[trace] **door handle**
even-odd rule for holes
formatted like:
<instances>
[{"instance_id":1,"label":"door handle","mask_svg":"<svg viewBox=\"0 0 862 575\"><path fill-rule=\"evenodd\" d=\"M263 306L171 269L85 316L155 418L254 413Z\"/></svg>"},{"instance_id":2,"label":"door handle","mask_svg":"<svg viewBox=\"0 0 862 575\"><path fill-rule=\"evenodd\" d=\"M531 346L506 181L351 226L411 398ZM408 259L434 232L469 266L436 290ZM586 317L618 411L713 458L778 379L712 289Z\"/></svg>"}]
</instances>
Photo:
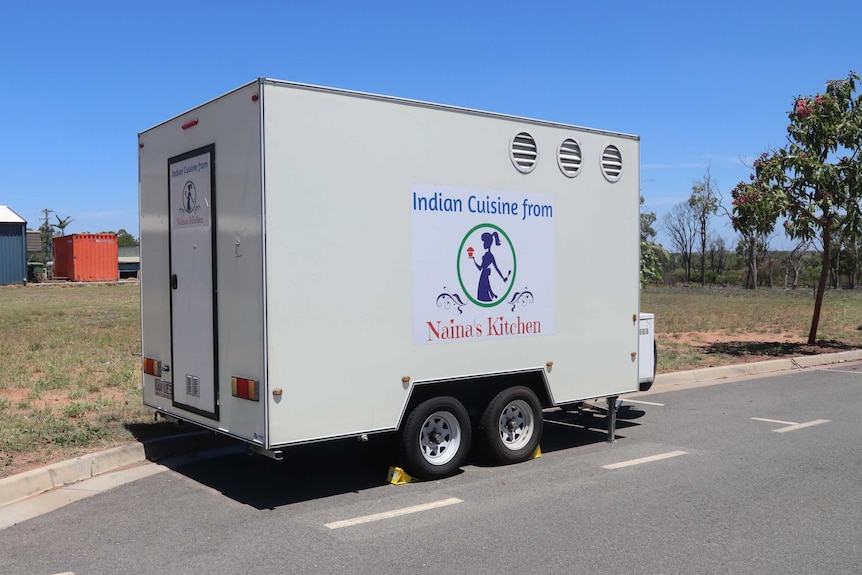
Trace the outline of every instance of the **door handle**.
<instances>
[{"instance_id":1,"label":"door handle","mask_svg":"<svg viewBox=\"0 0 862 575\"><path fill-rule=\"evenodd\" d=\"M172 274L171 277L171 288L175 290L177 289L178 283L178 279L176 274Z\"/></svg>"}]
</instances>

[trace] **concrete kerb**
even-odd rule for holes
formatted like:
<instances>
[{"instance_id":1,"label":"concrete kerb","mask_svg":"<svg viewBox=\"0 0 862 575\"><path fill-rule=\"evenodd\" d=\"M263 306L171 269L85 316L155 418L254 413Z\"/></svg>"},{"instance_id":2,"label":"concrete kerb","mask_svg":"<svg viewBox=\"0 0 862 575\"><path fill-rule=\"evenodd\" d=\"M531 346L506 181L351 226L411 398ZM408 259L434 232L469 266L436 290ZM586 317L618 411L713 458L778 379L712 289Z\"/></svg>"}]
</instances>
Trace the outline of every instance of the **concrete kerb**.
<instances>
[{"instance_id":1,"label":"concrete kerb","mask_svg":"<svg viewBox=\"0 0 862 575\"><path fill-rule=\"evenodd\" d=\"M0 508L44 492L146 461L157 461L173 456L199 452L203 450L222 446L234 440L206 431L200 431L171 436L151 441L113 448L100 452L89 454L4 478L0 480Z\"/></svg>"},{"instance_id":2,"label":"concrete kerb","mask_svg":"<svg viewBox=\"0 0 862 575\"><path fill-rule=\"evenodd\" d=\"M146 461L157 461L173 456L193 453L226 446L236 441L208 431L201 431L172 436L147 442L118 447L64 461L41 468L0 479L0 509L4 506L50 490ZM658 375L651 390L635 395L645 395L698 385L720 383L740 377L751 377L765 374L854 361L862 361L862 349L828 354L815 355L662 374Z\"/></svg>"},{"instance_id":3,"label":"concrete kerb","mask_svg":"<svg viewBox=\"0 0 862 575\"><path fill-rule=\"evenodd\" d=\"M724 380L740 377L748 377L793 370L862 360L862 350L849 350L851 351L797 357L723 366L662 374L658 375L650 391L643 394L662 392L683 386L707 383L719 383Z\"/></svg>"}]
</instances>

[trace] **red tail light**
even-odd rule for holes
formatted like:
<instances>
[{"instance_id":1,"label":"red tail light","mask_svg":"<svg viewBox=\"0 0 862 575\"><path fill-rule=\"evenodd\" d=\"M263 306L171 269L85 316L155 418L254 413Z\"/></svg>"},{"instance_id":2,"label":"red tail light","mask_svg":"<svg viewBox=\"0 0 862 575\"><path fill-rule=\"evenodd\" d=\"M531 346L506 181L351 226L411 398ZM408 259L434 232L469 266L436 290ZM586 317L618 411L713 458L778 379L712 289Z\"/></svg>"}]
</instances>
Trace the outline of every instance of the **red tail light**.
<instances>
[{"instance_id":1,"label":"red tail light","mask_svg":"<svg viewBox=\"0 0 862 575\"><path fill-rule=\"evenodd\" d=\"M259 382L251 379L236 377L232 377L232 396L253 401L259 401L260 397Z\"/></svg>"},{"instance_id":2,"label":"red tail light","mask_svg":"<svg viewBox=\"0 0 862 575\"><path fill-rule=\"evenodd\" d=\"M148 358L143 358L143 369L144 373L157 377L161 377L162 373L162 366L160 361L154 359Z\"/></svg>"}]
</instances>

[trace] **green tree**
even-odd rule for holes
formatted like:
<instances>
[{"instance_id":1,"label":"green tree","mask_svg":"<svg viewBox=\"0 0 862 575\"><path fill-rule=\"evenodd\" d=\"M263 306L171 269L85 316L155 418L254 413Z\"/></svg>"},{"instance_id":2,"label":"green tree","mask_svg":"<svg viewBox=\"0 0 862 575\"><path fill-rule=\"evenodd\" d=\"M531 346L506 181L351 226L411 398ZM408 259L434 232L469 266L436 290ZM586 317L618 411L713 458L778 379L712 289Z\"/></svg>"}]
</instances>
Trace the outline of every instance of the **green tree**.
<instances>
[{"instance_id":1,"label":"green tree","mask_svg":"<svg viewBox=\"0 0 862 575\"><path fill-rule=\"evenodd\" d=\"M792 251L787 253L783 261L785 272L785 277L784 284L785 290L788 286L788 280L792 273L792 280L790 288L795 290L798 286L801 270L806 256L810 247L810 242L806 241L799 241Z\"/></svg>"},{"instance_id":2,"label":"green tree","mask_svg":"<svg viewBox=\"0 0 862 575\"><path fill-rule=\"evenodd\" d=\"M60 218L55 212L55 217L58 223L54 226L59 229L59 235L64 237L65 233L65 228L74 220L70 216L65 218Z\"/></svg>"},{"instance_id":3,"label":"green tree","mask_svg":"<svg viewBox=\"0 0 862 575\"><path fill-rule=\"evenodd\" d=\"M718 191L712 182L710 168L707 167L703 178L693 184L691 195L688 201L695 224L695 228L700 241L700 277L701 285L705 286L706 251L708 239L708 233L711 216L717 212L720 201L718 195Z\"/></svg>"},{"instance_id":4,"label":"green tree","mask_svg":"<svg viewBox=\"0 0 862 575\"><path fill-rule=\"evenodd\" d=\"M121 228L116 233L118 240L118 247L131 247L139 245L139 241L129 232Z\"/></svg>"},{"instance_id":5,"label":"green tree","mask_svg":"<svg viewBox=\"0 0 862 575\"><path fill-rule=\"evenodd\" d=\"M42 210L44 217L39 228L42 250L41 255L39 259L44 263L50 260L52 251L52 238L54 237L55 229L55 226L49 222L49 214L54 211L46 208Z\"/></svg>"},{"instance_id":6,"label":"green tree","mask_svg":"<svg viewBox=\"0 0 862 575\"><path fill-rule=\"evenodd\" d=\"M711 235L709 239L709 245L707 254L709 259L710 269L714 277L714 281L724 272L727 262L729 254L725 239L723 237Z\"/></svg>"},{"instance_id":7,"label":"green tree","mask_svg":"<svg viewBox=\"0 0 862 575\"><path fill-rule=\"evenodd\" d=\"M109 231L104 231L100 233L114 233L117 237L118 243L118 247L132 247L139 246L139 240L129 232L122 228L120 228L117 232Z\"/></svg>"},{"instance_id":8,"label":"green tree","mask_svg":"<svg viewBox=\"0 0 862 575\"><path fill-rule=\"evenodd\" d=\"M669 237L673 248L680 256L682 266L684 272L683 281L688 284L691 280L692 252L693 254L697 232L696 220L693 208L689 202L685 201L675 205L670 211L664 215L661 224Z\"/></svg>"},{"instance_id":9,"label":"green tree","mask_svg":"<svg viewBox=\"0 0 862 575\"><path fill-rule=\"evenodd\" d=\"M748 289L756 289L758 284L758 255L762 250L769 236L773 232L779 215L780 209L773 196L767 193L763 184L756 181L755 175L751 174L752 183L741 182L731 191L732 203L732 211L729 215L734 228L741 236L737 249L742 252L746 267L744 287Z\"/></svg>"},{"instance_id":10,"label":"green tree","mask_svg":"<svg viewBox=\"0 0 862 575\"><path fill-rule=\"evenodd\" d=\"M862 266L862 235L854 231L843 234L841 242L844 254L842 269L847 276L848 280L848 289L855 289L858 283Z\"/></svg>"},{"instance_id":11,"label":"green tree","mask_svg":"<svg viewBox=\"0 0 862 575\"><path fill-rule=\"evenodd\" d=\"M822 247L822 258L808 343L815 343L824 294L829 276L833 238L849 232L858 233L862 228L860 156L862 145L862 97L855 92L860 77L852 71L846 79L827 82L825 94L797 97L789 114L788 142L783 148L764 154L756 161L753 184L746 186L744 192L734 199L734 212L740 200L747 211L749 201L763 206L753 209L776 210L785 218L785 230L791 238L801 240L817 240Z\"/></svg>"},{"instance_id":12,"label":"green tree","mask_svg":"<svg viewBox=\"0 0 862 575\"><path fill-rule=\"evenodd\" d=\"M640 200L642 210L640 214L640 232L641 250L640 273L641 286L644 286L651 282L662 282L662 257L667 255L664 249L661 245L655 243L654 240L657 233L654 227L656 220L656 216L654 212L649 212L643 211L644 199L641 195Z\"/></svg>"}]
</instances>

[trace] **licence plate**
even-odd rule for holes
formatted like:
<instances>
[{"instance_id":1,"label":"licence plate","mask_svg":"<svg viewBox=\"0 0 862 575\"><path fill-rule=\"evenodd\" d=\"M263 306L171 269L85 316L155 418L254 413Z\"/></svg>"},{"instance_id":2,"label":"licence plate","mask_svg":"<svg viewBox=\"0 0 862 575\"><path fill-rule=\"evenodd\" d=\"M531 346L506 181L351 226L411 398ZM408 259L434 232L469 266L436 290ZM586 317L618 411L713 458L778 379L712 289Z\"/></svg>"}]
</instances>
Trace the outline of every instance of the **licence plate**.
<instances>
[{"instance_id":1,"label":"licence plate","mask_svg":"<svg viewBox=\"0 0 862 575\"><path fill-rule=\"evenodd\" d=\"M173 387L172 382L155 379L155 385L154 390L156 395L164 398L171 399L173 398Z\"/></svg>"}]
</instances>

